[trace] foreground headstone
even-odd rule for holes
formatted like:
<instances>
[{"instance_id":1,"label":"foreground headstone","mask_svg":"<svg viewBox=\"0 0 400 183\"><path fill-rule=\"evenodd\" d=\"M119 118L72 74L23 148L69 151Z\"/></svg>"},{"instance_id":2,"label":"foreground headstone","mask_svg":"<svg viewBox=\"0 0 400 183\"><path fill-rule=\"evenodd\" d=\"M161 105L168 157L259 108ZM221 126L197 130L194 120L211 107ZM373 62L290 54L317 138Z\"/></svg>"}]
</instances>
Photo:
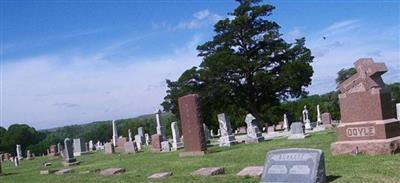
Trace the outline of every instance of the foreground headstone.
<instances>
[{"instance_id":1,"label":"foreground headstone","mask_svg":"<svg viewBox=\"0 0 400 183\"><path fill-rule=\"evenodd\" d=\"M178 150L178 149L183 147L183 145L181 141L181 137L177 123L178 122L173 122L171 123L172 137L173 142L172 145L172 150Z\"/></svg>"},{"instance_id":2,"label":"foreground headstone","mask_svg":"<svg viewBox=\"0 0 400 183\"><path fill-rule=\"evenodd\" d=\"M392 154L400 151L400 122L396 118L395 110L389 89L387 89L381 77L387 70L385 63L374 63L372 59L360 59L354 63L357 73L352 76L340 84L340 92L339 97L341 121L337 129L338 142L331 144L331 150L333 155L344 154L357 154L361 153L370 154Z\"/></svg>"},{"instance_id":3,"label":"foreground headstone","mask_svg":"<svg viewBox=\"0 0 400 183\"><path fill-rule=\"evenodd\" d=\"M270 151L267 155L261 180L262 183L288 182L315 183L325 183L326 181L324 154L322 150L317 149L295 148L286 149L276 150Z\"/></svg>"},{"instance_id":4,"label":"foreground headstone","mask_svg":"<svg viewBox=\"0 0 400 183\"><path fill-rule=\"evenodd\" d=\"M115 153L115 151L113 143L107 142L109 143L105 143L104 147L105 151L105 154L111 154Z\"/></svg>"},{"instance_id":5,"label":"foreground headstone","mask_svg":"<svg viewBox=\"0 0 400 183\"><path fill-rule=\"evenodd\" d=\"M63 161L64 166L68 166L77 165L80 163L75 159L73 151L72 142L69 138L66 138L64 141L64 145L66 153L65 156L64 163Z\"/></svg>"},{"instance_id":6,"label":"foreground headstone","mask_svg":"<svg viewBox=\"0 0 400 183\"><path fill-rule=\"evenodd\" d=\"M101 175L109 176L112 175L121 174L125 172L125 169L123 168L110 168L102 170L100 172Z\"/></svg>"},{"instance_id":7,"label":"foreground headstone","mask_svg":"<svg viewBox=\"0 0 400 183\"><path fill-rule=\"evenodd\" d=\"M257 177L261 177L261 176L263 172L263 168L265 167L261 166L248 166L250 167L246 167L240 171L240 172L235 175L240 176L248 176Z\"/></svg>"},{"instance_id":8,"label":"foreground headstone","mask_svg":"<svg viewBox=\"0 0 400 183\"><path fill-rule=\"evenodd\" d=\"M200 156L205 154L207 149L205 139L204 132L202 124L203 124L203 120L200 109L199 104L199 98L197 94L191 94L178 98L180 117L182 125L182 129L184 142L184 152L179 154L182 156Z\"/></svg>"},{"instance_id":9,"label":"foreground headstone","mask_svg":"<svg viewBox=\"0 0 400 183\"><path fill-rule=\"evenodd\" d=\"M148 178L151 179L157 179L171 176L172 174L172 172L161 172L159 173L155 173L149 176Z\"/></svg>"},{"instance_id":10,"label":"foreground headstone","mask_svg":"<svg viewBox=\"0 0 400 183\"><path fill-rule=\"evenodd\" d=\"M287 138L290 139L303 139L305 138L304 131L304 127L302 122L293 122L291 125L290 130L291 128L290 133L291 133L289 137Z\"/></svg>"},{"instance_id":11,"label":"foreground headstone","mask_svg":"<svg viewBox=\"0 0 400 183\"><path fill-rule=\"evenodd\" d=\"M217 175L221 174L224 174L225 172L223 167L207 167L205 168L201 168L191 173L193 174L191 175L211 176Z\"/></svg>"},{"instance_id":12,"label":"foreground headstone","mask_svg":"<svg viewBox=\"0 0 400 183\"><path fill-rule=\"evenodd\" d=\"M259 142L264 141L264 136L263 138L262 134L257 125L257 121L255 117L251 114L250 113L246 115L245 121L247 125L247 136L246 143L253 142Z\"/></svg>"},{"instance_id":13,"label":"foreground headstone","mask_svg":"<svg viewBox=\"0 0 400 183\"><path fill-rule=\"evenodd\" d=\"M221 135L219 141L219 146L222 147L228 147L232 145L237 143L237 142L233 133L232 135L232 130L230 122L225 113L220 113L222 114L218 114L219 129L221 130Z\"/></svg>"}]
</instances>

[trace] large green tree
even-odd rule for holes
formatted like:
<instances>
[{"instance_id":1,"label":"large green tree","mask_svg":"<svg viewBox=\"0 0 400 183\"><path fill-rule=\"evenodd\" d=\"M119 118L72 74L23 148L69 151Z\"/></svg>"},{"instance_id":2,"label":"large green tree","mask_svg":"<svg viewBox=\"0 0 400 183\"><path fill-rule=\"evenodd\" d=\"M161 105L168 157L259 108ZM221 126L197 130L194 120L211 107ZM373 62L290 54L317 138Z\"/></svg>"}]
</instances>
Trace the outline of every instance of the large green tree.
<instances>
[{"instance_id":1,"label":"large green tree","mask_svg":"<svg viewBox=\"0 0 400 183\"><path fill-rule=\"evenodd\" d=\"M243 113L251 113L257 118L264 122L269 122L268 111L274 106L279 105L280 101L290 98L295 98L305 94L305 87L311 84L311 78L313 70L310 64L313 58L309 49L305 47L305 38L298 39L293 43L287 43L279 32L280 26L275 22L268 19L275 7L267 4L260 4L261 0L239 0L239 6L230 14L230 17L219 21L215 24L215 35L212 40L198 46L199 56L203 57L203 61L198 68L192 68L188 70L175 82L168 81L167 95L163 104L165 110L177 114L177 98L189 93L199 93L206 118L216 118L214 113L239 111Z\"/></svg>"}]
</instances>

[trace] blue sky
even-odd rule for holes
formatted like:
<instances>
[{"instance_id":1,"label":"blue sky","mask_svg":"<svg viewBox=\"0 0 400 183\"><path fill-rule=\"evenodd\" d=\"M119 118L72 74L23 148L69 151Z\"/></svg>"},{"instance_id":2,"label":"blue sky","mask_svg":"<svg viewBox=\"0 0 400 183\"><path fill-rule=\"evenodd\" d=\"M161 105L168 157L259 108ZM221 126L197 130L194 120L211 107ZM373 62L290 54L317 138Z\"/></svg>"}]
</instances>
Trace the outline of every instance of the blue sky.
<instances>
[{"instance_id":1,"label":"blue sky","mask_svg":"<svg viewBox=\"0 0 400 183\"><path fill-rule=\"evenodd\" d=\"M98 1L89 3L58 1L22 2L0 1L1 61L1 109L0 126L8 127L11 123L25 123L40 129L88 122L132 117L143 114L155 112L165 95L165 78L176 80L184 70L200 63L202 59L197 57L196 46L210 39L213 35L213 24L224 17L238 5L233 1L160 1L114 2ZM360 57L371 57L377 62L385 62L390 71L384 75L384 80L389 83L400 81L400 3L395 1L324 1L264 1L277 7L270 19L276 21L281 27L281 33L288 42L293 42L294 38L305 37L306 43L315 57L313 65L314 70L313 83L308 89L312 94L321 94L335 89L335 78L338 70L351 66Z\"/></svg>"}]
</instances>

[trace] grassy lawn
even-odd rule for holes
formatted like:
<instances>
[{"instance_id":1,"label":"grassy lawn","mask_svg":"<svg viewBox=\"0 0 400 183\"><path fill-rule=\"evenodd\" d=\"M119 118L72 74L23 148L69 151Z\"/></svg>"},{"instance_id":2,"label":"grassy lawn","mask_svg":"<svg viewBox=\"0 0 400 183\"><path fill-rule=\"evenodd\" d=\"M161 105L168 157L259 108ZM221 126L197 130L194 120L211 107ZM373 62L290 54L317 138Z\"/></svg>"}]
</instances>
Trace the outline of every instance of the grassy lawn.
<instances>
[{"instance_id":1,"label":"grassy lawn","mask_svg":"<svg viewBox=\"0 0 400 183\"><path fill-rule=\"evenodd\" d=\"M278 139L256 144L240 144L229 148L209 147L209 154L203 157L191 157L179 158L178 152L155 154L147 151L132 155L119 154L105 155L102 152L76 157L82 163L78 166L73 167L74 172L70 174L60 175L40 175L38 171L46 169L40 165L47 160L53 162L52 169L61 168L61 159L56 159L50 160L46 157L38 157L31 161L23 160L18 168L14 167L12 162L6 162L3 166L3 172L6 175L0 176L0 183L11 182L27 182L54 183L59 182L74 183L125 182L152 182L146 178L150 174L163 171L169 171L173 172L173 176L153 182L259 182L259 178L245 177L238 177L234 175L244 167L255 165L263 165L265 160L266 153L270 150L283 148L296 147L304 147L321 149L325 152L326 170L329 182L396 182L400 182L400 154L391 156L368 156L364 155L356 156L331 156L329 148L331 143L336 140L336 134L333 132L321 132L312 135L304 140L296 140ZM190 173L200 167L221 166L225 167L225 174L220 176L208 177L191 176ZM110 167L121 167L127 169L124 174L106 177L92 171L98 169L108 168ZM84 172L89 170L92 172L84 174Z\"/></svg>"}]
</instances>

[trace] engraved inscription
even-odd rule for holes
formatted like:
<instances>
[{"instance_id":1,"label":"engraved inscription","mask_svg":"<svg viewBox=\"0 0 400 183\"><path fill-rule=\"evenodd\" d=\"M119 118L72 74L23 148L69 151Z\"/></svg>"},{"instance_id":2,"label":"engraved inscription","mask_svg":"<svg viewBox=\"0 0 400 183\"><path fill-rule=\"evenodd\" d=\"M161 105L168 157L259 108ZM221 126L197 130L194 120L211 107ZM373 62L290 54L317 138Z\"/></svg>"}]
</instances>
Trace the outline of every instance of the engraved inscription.
<instances>
[{"instance_id":1,"label":"engraved inscription","mask_svg":"<svg viewBox=\"0 0 400 183\"><path fill-rule=\"evenodd\" d=\"M272 165L268 170L268 174L287 174L287 169L285 165Z\"/></svg>"},{"instance_id":2,"label":"engraved inscription","mask_svg":"<svg viewBox=\"0 0 400 183\"><path fill-rule=\"evenodd\" d=\"M346 133L347 137L362 137L371 136L375 136L375 128L374 126L371 126L367 127L351 127L346 129Z\"/></svg>"},{"instance_id":3,"label":"engraved inscription","mask_svg":"<svg viewBox=\"0 0 400 183\"><path fill-rule=\"evenodd\" d=\"M306 175L310 174L310 168L306 165L295 165L289 170L289 174L304 174Z\"/></svg>"},{"instance_id":4,"label":"engraved inscription","mask_svg":"<svg viewBox=\"0 0 400 183\"><path fill-rule=\"evenodd\" d=\"M302 153L284 153L280 154L277 154L272 156L271 159L275 160L276 161L305 161L309 159L313 159L314 155L313 153L306 153L308 154Z\"/></svg>"}]
</instances>

